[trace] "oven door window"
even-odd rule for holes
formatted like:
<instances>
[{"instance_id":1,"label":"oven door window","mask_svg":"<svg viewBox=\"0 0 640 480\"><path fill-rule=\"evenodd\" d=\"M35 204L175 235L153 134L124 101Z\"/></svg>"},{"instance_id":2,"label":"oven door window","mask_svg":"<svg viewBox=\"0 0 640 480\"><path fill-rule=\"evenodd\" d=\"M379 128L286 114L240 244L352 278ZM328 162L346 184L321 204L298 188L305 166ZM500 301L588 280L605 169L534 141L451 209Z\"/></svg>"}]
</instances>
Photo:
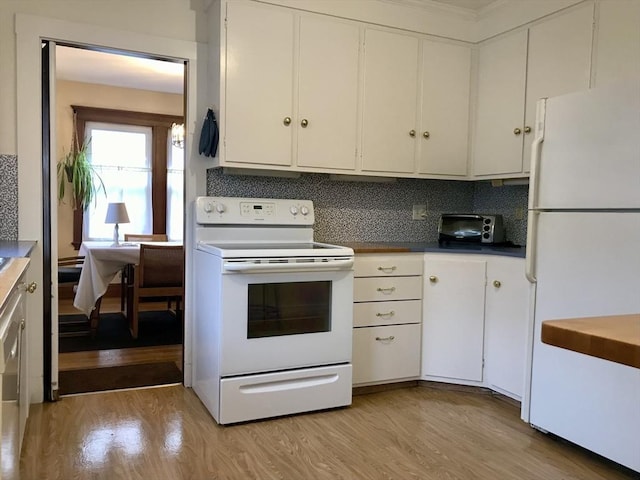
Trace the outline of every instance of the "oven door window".
<instances>
[{"instance_id":1,"label":"oven door window","mask_svg":"<svg viewBox=\"0 0 640 480\"><path fill-rule=\"evenodd\" d=\"M257 338L310 333L329 332L331 328L331 281L314 281L308 282L248 284L248 321L247 338Z\"/></svg>"}]
</instances>

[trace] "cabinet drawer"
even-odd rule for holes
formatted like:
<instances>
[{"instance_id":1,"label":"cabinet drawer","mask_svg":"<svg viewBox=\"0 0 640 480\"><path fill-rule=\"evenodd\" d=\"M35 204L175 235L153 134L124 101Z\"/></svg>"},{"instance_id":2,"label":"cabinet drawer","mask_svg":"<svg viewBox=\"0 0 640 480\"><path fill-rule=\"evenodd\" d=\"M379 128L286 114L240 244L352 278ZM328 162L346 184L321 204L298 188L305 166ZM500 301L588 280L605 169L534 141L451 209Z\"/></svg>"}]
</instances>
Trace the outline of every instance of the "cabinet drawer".
<instances>
[{"instance_id":1,"label":"cabinet drawer","mask_svg":"<svg viewBox=\"0 0 640 480\"><path fill-rule=\"evenodd\" d=\"M354 302L382 301L397 300L418 300L422 298L422 277L399 277L379 278L371 277L369 278L358 278L354 279Z\"/></svg>"},{"instance_id":2,"label":"cabinet drawer","mask_svg":"<svg viewBox=\"0 0 640 480\"><path fill-rule=\"evenodd\" d=\"M400 254L368 255L355 255L354 270L354 277L394 276L421 275L423 269L422 262L423 254L417 254L404 253Z\"/></svg>"},{"instance_id":3,"label":"cabinet drawer","mask_svg":"<svg viewBox=\"0 0 640 480\"><path fill-rule=\"evenodd\" d=\"M362 327L416 323L421 323L421 300L409 300L407 301L373 302L358 303L354 304L354 327Z\"/></svg>"},{"instance_id":4,"label":"cabinet drawer","mask_svg":"<svg viewBox=\"0 0 640 480\"><path fill-rule=\"evenodd\" d=\"M359 384L414 378L418 377L420 373L420 324L362 328L355 328L353 334L353 384Z\"/></svg>"}]
</instances>

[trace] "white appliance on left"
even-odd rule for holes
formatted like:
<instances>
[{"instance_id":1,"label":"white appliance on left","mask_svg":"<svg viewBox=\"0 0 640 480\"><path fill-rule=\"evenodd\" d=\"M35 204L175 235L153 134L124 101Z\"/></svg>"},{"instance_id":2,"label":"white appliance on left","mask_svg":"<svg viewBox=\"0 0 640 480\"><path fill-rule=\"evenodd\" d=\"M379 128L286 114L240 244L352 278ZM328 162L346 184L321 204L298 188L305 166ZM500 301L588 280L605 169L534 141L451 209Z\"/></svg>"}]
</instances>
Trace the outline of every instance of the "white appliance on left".
<instances>
[{"instance_id":1,"label":"white appliance on left","mask_svg":"<svg viewBox=\"0 0 640 480\"><path fill-rule=\"evenodd\" d=\"M194 260L195 264L195 300L193 389L218 423L225 424L350 405L352 384L353 249L313 241L314 208L311 201L228 197L198 197L195 202Z\"/></svg>"}]
</instances>

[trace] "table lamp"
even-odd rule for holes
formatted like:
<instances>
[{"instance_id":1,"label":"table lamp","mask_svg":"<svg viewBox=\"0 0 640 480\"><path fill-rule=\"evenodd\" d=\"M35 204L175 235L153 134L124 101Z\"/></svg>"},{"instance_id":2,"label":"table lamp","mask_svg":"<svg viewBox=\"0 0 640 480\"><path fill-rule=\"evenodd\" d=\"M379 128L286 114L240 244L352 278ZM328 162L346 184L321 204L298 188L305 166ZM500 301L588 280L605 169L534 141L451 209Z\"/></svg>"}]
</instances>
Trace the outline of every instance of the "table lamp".
<instances>
[{"instance_id":1,"label":"table lamp","mask_svg":"<svg viewBox=\"0 0 640 480\"><path fill-rule=\"evenodd\" d=\"M128 223L130 222L125 204L122 202L114 202L108 204L107 212L106 214L105 223L110 224L115 224L114 229L114 243L111 245L116 247L120 246L119 239L119 223Z\"/></svg>"}]
</instances>

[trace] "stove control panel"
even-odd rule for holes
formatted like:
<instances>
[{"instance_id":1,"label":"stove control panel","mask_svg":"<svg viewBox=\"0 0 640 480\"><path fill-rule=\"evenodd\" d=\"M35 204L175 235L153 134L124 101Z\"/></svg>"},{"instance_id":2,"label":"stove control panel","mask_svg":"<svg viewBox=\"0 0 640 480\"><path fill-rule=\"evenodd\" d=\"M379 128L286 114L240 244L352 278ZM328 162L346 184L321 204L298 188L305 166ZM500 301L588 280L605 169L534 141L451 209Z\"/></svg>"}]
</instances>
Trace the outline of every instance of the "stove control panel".
<instances>
[{"instance_id":1,"label":"stove control panel","mask_svg":"<svg viewBox=\"0 0 640 480\"><path fill-rule=\"evenodd\" d=\"M314 212L312 200L304 200L273 199L255 198L224 197L198 197L195 201L195 222L200 225L217 224L240 225L245 224L290 225L313 226L314 222Z\"/></svg>"}]
</instances>

